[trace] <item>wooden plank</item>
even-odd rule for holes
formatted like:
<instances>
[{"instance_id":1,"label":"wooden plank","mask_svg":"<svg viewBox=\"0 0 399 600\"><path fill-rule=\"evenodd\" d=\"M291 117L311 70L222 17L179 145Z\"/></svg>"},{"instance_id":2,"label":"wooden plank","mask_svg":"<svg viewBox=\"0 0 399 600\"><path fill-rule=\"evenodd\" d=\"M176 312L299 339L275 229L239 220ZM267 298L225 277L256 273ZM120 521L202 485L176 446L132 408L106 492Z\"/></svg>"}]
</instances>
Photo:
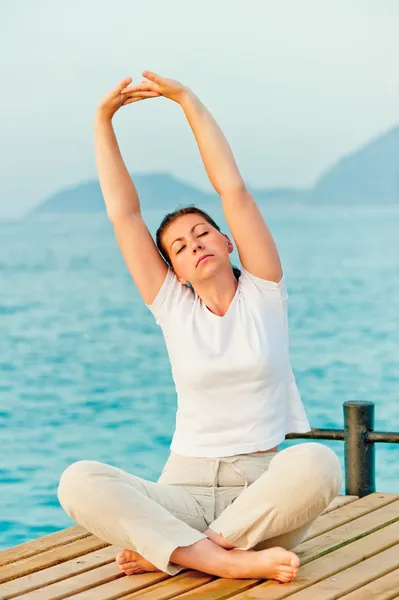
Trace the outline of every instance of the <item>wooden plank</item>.
<instances>
[{"instance_id":1,"label":"wooden plank","mask_svg":"<svg viewBox=\"0 0 399 600\"><path fill-rule=\"evenodd\" d=\"M322 514L325 514L352 502L359 499L359 497L358 496L350 495L338 495L328 506L323 512Z\"/></svg>"},{"instance_id":2,"label":"wooden plank","mask_svg":"<svg viewBox=\"0 0 399 600\"><path fill-rule=\"evenodd\" d=\"M29 592L23 593L23 600L54 600L67 597L76 593L90 589L99 585L116 579L125 575L119 571L116 564L109 564L96 568L92 569L83 573L68 577L48 585L44 585L39 588ZM0 596L2 600L9 600L10 596Z\"/></svg>"},{"instance_id":3,"label":"wooden plank","mask_svg":"<svg viewBox=\"0 0 399 600\"><path fill-rule=\"evenodd\" d=\"M70 543L86 537L96 537L81 526L77 525L42 537L34 540L23 543L11 548L0 551L0 567L34 555L56 547Z\"/></svg>"},{"instance_id":4,"label":"wooden plank","mask_svg":"<svg viewBox=\"0 0 399 600\"><path fill-rule=\"evenodd\" d=\"M325 513L319 516L313 525L307 536L307 540L317 536L338 526L360 517L389 504L399 499L399 496L395 494L384 494L374 493L356 500L352 502L343 509L335 510L333 514Z\"/></svg>"},{"instance_id":5,"label":"wooden plank","mask_svg":"<svg viewBox=\"0 0 399 600\"><path fill-rule=\"evenodd\" d=\"M394 600L399 597L397 596L399 588L399 568L390 573L342 597L342 600Z\"/></svg>"},{"instance_id":6,"label":"wooden plank","mask_svg":"<svg viewBox=\"0 0 399 600\"><path fill-rule=\"evenodd\" d=\"M253 588L249 594L244 593L235 596L235 600L281 600L302 590L306 590L316 583L327 579L336 577L336 574L356 565L361 564L368 559L373 558L381 562L382 552L394 548L399 559L399 547L397 543L399 536L399 521L368 535L367 540L363 538L314 560L299 568L297 577L290 584L280 584L274 581L260 581L260 585Z\"/></svg>"},{"instance_id":7,"label":"wooden plank","mask_svg":"<svg viewBox=\"0 0 399 600\"><path fill-rule=\"evenodd\" d=\"M81 539L69 544L53 548L47 551L7 565L1 568L0 575L0 583L2 583L49 567L96 550L109 546L109 544L91 535L90 537Z\"/></svg>"},{"instance_id":8,"label":"wooden plank","mask_svg":"<svg viewBox=\"0 0 399 600\"><path fill-rule=\"evenodd\" d=\"M7 550L0 553L0 558L7 563L13 557L23 557L30 556L31 560L19 560L10 566L7 575L8 579L12 579L19 576L23 576L36 570L45 569L42 573L44 577L42 585L48 585L50 582L55 583L54 577L55 573L46 576L45 573L55 567L46 568L46 567L65 561L72 563L68 558L81 556L94 549L90 547L92 542L95 544L100 543L100 548L109 548L110 545L90 534L78 526L76 526L31 542ZM337 502L335 507L332 502L324 513L319 518L314 525L321 521L323 525L318 531L312 530L308 535L313 538L317 537L319 555L312 556L312 560L318 556L322 556L324 552L320 555L320 538L324 537L319 532L325 533L333 528L339 529L336 524L348 524L349 518L355 518L358 514L365 518L370 510L374 513L378 513L378 507L390 505L395 503L399 496L394 494L373 494L360 500L355 497L349 497L351 502L347 502L348 497L341 497ZM197 597L200 592L209 592L205 588L211 585L214 587L208 589L210 594L219 592L219 596L210 596L208 598L215 597L228 598L227 592L234 595L243 588L234 589L235 581L240 585L245 585L249 582L250 587L257 586L264 581L260 580L228 580L218 579L207 584L201 584L201 589L193 589L182 594L198 594L192 598ZM384 515L380 514L378 518L373 517L371 524L371 530L382 526L380 517L382 516L390 522L399 519L399 511L397 511L397 518L392 518L392 513L388 510ZM55 542L54 537L58 536L59 542L65 544L64 553L60 552L62 547L53 549L52 546ZM68 542L78 536L78 541L86 542L87 546L79 549L75 544ZM295 549L301 557L302 565L306 564L306 546L302 557L299 551L305 542ZM370 527L359 534L359 528L357 526L354 539L359 539L359 536L366 535L370 532ZM144 574L142 575L160 576L170 581L176 581L176 577L171 578L166 574L154 574ZM63 576L60 572L59 577L65 578L66 575L70 580L68 584L70 587L71 580L76 578L64 571ZM169 593L166 585L161 588L159 593ZM334 541L335 545L329 547L330 551L335 549L337 540L336 535ZM0 581L4 581L4 570L2 570ZM50 546L50 552L43 552L43 549ZM123 577L118 568L117 573L119 577ZM87 592L82 590L82 592L78 591L80 597L84 598L80 594ZM284 587L288 584L282 585L276 584L279 588ZM82 573L82 570L77 570L72 573ZM342 546L342 540L338 543L338 547ZM115 547L115 555L120 550ZM90 571L98 571L98 569L94 569L90 567ZM134 575L132 579L136 579L140 575ZM98 577L96 581L97 586L102 588L105 586L98 586ZM104 599L109 600L110 596L104 596ZM111 596L114 597L121 597L120 591L118 591L119 596ZM112 589L108 586L106 593ZM348 544L351 540L344 540ZM71 563L68 568L73 568ZM89 570L85 565L84 570ZM361 521L358 517L355 521ZM82 533L84 537L79 539ZM101 593L99 589L95 593ZM43 594L39 597L43 600ZM6 552L8 555L2 557ZM143 589L142 585L141 587L135 589ZM86 597L91 599L92 595ZM154 587L156 593L155 587L159 587L159 584ZM78 565L74 565L76 570ZM65 592L62 597L66 597ZM151 591L149 588L146 593ZM134 592L134 589L128 591ZM101 565L99 562L96 566ZM109 582L106 583L114 583L113 581ZM89 593L93 592L92 588ZM38 562L34 562L37 558ZM0 595L1 598L5 597ZM331 536L329 541L331 542ZM58 567L62 566L62 563Z\"/></svg>"},{"instance_id":9,"label":"wooden plank","mask_svg":"<svg viewBox=\"0 0 399 600\"><path fill-rule=\"evenodd\" d=\"M143 589L167 579L172 581L177 587L180 580L185 580L185 584L189 590L190 586L201 585L202 581L208 581L212 576L192 570L171 577L164 573L147 573L128 576L124 575L116 580L97 586L77 594L73 593L72 600L112 600L121 598L125 599L127 595L139 591L138 597L142 598L144 593ZM59 596L55 597L52 596L45 600L59 600ZM67 596L70 597L71 593Z\"/></svg>"},{"instance_id":10,"label":"wooden plank","mask_svg":"<svg viewBox=\"0 0 399 600\"><path fill-rule=\"evenodd\" d=\"M15 546L4 550L0 551L0 567L48 550L63 545L88 537L95 537L88 531L79 525L76 525ZM349 496L339 495L332 501L323 514L327 513L348 503L352 502L359 498L356 496Z\"/></svg>"},{"instance_id":11,"label":"wooden plank","mask_svg":"<svg viewBox=\"0 0 399 600\"><path fill-rule=\"evenodd\" d=\"M23 576L0 585L0 599L5 600L16 595L29 592L64 579L72 577L96 567L111 563L115 561L115 557L121 548L114 546L109 546L103 549L80 556L76 558L48 568Z\"/></svg>"},{"instance_id":12,"label":"wooden plank","mask_svg":"<svg viewBox=\"0 0 399 600\"><path fill-rule=\"evenodd\" d=\"M358 564L336 574L306 589L292 595L292 600L325 600L334 600L343 596L372 581L387 574L399 567L399 544L377 555Z\"/></svg>"},{"instance_id":13,"label":"wooden plank","mask_svg":"<svg viewBox=\"0 0 399 600\"><path fill-rule=\"evenodd\" d=\"M194 590L181 594L176 597L176 600L224 600L230 598L237 598L236 594L245 590L250 590L259 584L259 580L245 579L217 579ZM171 598L174 596L153 596L149 595L143 597L146 600L162 600L165 598ZM142 598L140 595L124 597L123 600L128 600Z\"/></svg>"},{"instance_id":14,"label":"wooden plank","mask_svg":"<svg viewBox=\"0 0 399 600\"><path fill-rule=\"evenodd\" d=\"M169 575L160 572L139 574L129 577L122 573L116 563L108 564L57 582L23 595L23 600L60 600L72 596L74 599L83 597L90 598L98 598L103 597L107 600L111 598L118 598L126 592L135 591L141 589L170 577ZM106 590L105 595L102 597L102 590Z\"/></svg>"},{"instance_id":15,"label":"wooden plank","mask_svg":"<svg viewBox=\"0 0 399 600\"><path fill-rule=\"evenodd\" d=\"M292 550L300 557L301 564L305 564L310 560L320 557L325 554L364 537L375 531L392 523L399 521L399 499L370 513L335 528L309 540L304 541ZM327 514L325 518L333 518L334 512ZM338 510L345 511L349 510L350 505Z\"/></svg>"},{"instance_id":16,"label":"wooden plank","mask_svg":"<svg viewBox=\"0 0 399 600\"><path fill-rule=\"evenodd\" d=\"M176 576L170 577L169 579L142 591L123 596L123 600L167 600L171 598L181 597L185 596L185 592L192 590L200 590L200 598L202 598L201 592L203 585L215 579L215 576L193 570L189 570Z\"/></svg>"}]
</instances>

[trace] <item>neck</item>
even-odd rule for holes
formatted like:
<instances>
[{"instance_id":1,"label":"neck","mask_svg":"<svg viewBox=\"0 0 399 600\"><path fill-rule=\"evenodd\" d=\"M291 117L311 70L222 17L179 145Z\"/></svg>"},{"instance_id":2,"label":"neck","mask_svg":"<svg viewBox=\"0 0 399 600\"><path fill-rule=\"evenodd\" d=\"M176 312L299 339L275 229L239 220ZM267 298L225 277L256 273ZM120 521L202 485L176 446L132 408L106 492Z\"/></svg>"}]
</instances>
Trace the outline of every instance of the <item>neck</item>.
<instances>
[{"instance_id":1,"label":"neck","mask_svg":"<svg viewBox=\"0 0 399 600\"><path fill-rule=\"evenodd\" d=\"M224 316L226 313L235 295L238 286L238 282L231 269L228 272L215 274L212 278L199 283L195 287L196 292L203 302L211 312L219 316Z\"/></svg>"}]
</instances>

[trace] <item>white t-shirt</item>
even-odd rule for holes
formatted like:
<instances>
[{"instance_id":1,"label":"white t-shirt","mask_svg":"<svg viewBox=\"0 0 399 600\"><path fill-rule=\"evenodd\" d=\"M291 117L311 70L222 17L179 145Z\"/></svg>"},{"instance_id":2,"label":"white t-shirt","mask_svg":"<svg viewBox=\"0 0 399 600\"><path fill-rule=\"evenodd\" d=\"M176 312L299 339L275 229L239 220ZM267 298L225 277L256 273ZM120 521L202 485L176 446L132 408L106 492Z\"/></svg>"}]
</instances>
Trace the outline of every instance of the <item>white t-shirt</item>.
<instances>
[{"instance_id":1,"label":"white t-shirt","mask_svg":"<svg viewBox=\"0 0 399 600\"><path fill-rule=\"evenodd\" d=\"M242 268L237 290L226 314L221 317L211 312L194 290L179 282L174 272L170 268L153 304L148 306L163 332L176 388L178 408L176 416L176 426L170 449L181 455L200 457L221 457L267 450L284 441L286 433L295 432L305 433L311 430L290 364L287 307L288 296L284 277L277 283L258 278Z\"/></svg>"}]
</instances>

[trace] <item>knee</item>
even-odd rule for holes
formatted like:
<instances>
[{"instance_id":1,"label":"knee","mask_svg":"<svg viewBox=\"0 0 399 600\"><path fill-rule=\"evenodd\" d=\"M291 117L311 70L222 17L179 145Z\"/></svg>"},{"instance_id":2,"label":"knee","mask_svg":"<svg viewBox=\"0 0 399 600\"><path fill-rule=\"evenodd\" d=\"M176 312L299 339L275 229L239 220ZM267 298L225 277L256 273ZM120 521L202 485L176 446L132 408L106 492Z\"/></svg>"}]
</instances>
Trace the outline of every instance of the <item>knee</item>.
<instances>
[{"instance_id":1,"label":"knee","mask_svg":"<svg viewBox=\"0 0 399 600\"><path fill-rule=\"evenodd\" d=\"M92 475L98 470L98 466L102 464L95 461L86 460L82 460L71 464L64 470L60 478L57 493L59 501L64 508L71 503L72 500L78 498L87 491L87 487L92 483Z\"/></svg>"},{"instance_id":2,"label":"knee","mask_svg":"<svg viewBox=\"0 0 399 600\"><path fill-rule=\"evenodd\" d=\"M333 493L338 494L343 482L343 473L339 458L334 451L324 444L313 442L302 445L307 446L305 452L309 461L309 467L316 476L318 473L323 483L327 483Z\"/></svg>"},{"instance_id":3,"label":"knee","mask_svg":"<svg viewBox=\"0 0 399 600\"><path fill-rule=\"evenodd\" d=\"M301 475L306 474L313 480L319 479L323 481L323 485L326 484L338 494L343 481L343 474L339 458L329 447L318 442L308 442L291 446L281 452L281 458L286 451L285 459L296 466L295 467ZM280 453L273 459L276 460Z\"/></svg>"}]
</instances>

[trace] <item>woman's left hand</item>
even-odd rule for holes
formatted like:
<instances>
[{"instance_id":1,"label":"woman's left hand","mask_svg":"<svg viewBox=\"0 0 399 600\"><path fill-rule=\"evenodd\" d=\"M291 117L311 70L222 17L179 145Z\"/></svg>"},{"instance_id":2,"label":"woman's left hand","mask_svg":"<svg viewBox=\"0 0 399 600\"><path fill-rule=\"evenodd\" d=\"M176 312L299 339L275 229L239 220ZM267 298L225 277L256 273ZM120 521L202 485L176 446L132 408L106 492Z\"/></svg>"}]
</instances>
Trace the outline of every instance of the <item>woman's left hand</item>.
<instances>
[{"instance_id":1,"label":"woman's left hand","mask_svg":"<svg viewBox=\"0 0 399 600\"><path fill-rule=\"evenodd\" d=\"M143 93L152 92L165 97L178 103L180 103L188 91L188 88L176 80L164 78L152 72L146 71L142 71L143 78L141 83L126 87L121 93L122 97L126 95L126 100L123 101L123 105L125 105L143 98Z\"/></svg>"}]
</instances>

